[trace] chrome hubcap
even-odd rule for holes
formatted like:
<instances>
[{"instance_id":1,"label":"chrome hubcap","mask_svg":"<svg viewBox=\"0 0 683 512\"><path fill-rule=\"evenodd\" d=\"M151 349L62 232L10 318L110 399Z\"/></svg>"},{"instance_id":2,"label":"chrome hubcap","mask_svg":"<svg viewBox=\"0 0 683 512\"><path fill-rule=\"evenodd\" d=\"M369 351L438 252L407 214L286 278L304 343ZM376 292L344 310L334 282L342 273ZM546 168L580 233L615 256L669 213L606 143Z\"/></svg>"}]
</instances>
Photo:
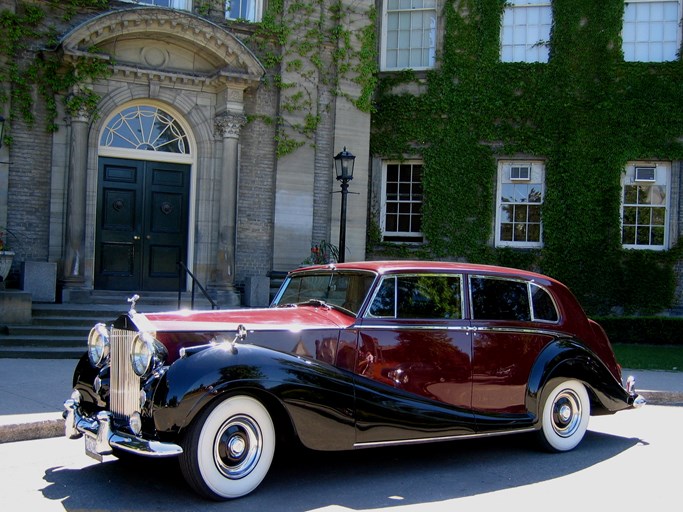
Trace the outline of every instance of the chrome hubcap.
<instances>
[{"instance_id":1,"label":"chrome hubcap","mask_svg":"<svg viewBox=\"0 0 683 512\"><path fill-rule=\"evenodd\" d=\"M250 473L257 465L263 449L262 442L262 435L258 424L250 417L241 415L230 418L221 426L215 438L214 449L214 460L217 468L226 478L235 479L242 478Z\"/></svg>"},{"instance_id":2,"label":"chrome hubcap","mask_svg":"<svg viewBox=\"0 0 683 512\"><path fill-rule=\"evenodd\" d=\"M559 393L555 399L553 406L552 421L554 431L561 437L569 437L576 432L580 425L582 414L581 403L579 398L573 390L567 389Z\"/></svg>"}]
</instances>

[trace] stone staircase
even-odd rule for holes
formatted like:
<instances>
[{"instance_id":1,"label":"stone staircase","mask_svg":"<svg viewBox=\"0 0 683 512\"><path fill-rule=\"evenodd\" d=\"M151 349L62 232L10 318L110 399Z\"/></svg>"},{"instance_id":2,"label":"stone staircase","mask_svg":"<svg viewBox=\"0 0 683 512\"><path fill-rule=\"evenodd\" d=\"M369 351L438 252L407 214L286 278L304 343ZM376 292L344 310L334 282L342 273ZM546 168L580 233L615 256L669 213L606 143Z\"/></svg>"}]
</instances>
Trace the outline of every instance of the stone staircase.
<instances>
[{"instance_id":1,"label":"stone staircase","mask_svg":"<svg viewBox=\"0 0 683 512\"><path fill-rule=\"evenodd\" d=\"M123 292L89 292L80 297L72 297L70 304L55 304L33 303L32 308L32 323L23 325L4 325L0 318L0 358L77 359L86 351L88 333L96 322L110 322L131 308L126 298L134 294ZM178 309L178 293L144 292L136 306L137 312L173 311ZM194 309L211 309L211 305L206 299L195 297ZM189 294L183 294L181 301L181 308L190 308L191 298Z\"/></svg>"}]
</instances>

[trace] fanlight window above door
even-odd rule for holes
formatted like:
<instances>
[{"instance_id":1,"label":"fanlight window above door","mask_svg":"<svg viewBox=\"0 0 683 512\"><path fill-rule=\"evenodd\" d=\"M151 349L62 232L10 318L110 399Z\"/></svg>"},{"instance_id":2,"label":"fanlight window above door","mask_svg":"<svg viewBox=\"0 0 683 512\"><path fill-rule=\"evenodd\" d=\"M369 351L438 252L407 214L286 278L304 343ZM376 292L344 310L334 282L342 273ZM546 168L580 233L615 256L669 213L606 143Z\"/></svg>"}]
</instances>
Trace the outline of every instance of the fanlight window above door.
<instances>
[{"instance_id":1,"label":"fanlight window above door","mask_svg":"<svg viewBox=\"0 0 683 512\"><path fill-rule=\"evenodd\" d=\"M138 105L126 108L114 116L103 130L99 146L127 149L182 154L190 154L190 149L186 133L172 115L157 107L153 106Z\"/></svg>"}]
</instances>

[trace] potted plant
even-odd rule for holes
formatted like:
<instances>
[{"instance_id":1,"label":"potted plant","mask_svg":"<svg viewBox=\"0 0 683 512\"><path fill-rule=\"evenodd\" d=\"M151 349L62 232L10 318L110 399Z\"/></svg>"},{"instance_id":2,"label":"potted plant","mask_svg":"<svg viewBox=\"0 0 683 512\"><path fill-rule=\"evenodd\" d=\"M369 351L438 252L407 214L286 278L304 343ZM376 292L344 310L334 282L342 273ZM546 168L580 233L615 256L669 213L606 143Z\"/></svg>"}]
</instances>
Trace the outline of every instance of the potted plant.
<instances>
[{"instance_id":1,"label":"potted plant","mask_svg":"<svg viewBox=\"0 0 683 512\"><path fill-rule=\"evenodd\" d=\"M8 241L9 230L0 228L0 282L4 283L10 271L15 252L10 249Z\"/></svg>"}]
</instances>

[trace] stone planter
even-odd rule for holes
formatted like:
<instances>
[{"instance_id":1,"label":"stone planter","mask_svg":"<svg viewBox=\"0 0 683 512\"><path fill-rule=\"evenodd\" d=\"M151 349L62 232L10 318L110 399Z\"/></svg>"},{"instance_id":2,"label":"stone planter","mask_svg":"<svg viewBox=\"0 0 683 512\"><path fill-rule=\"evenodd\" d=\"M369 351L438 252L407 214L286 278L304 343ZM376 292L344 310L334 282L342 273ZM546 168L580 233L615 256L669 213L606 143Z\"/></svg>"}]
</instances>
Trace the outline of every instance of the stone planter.
<instances>
[{"instance_id":1,"label":"stone planter","mask_svg":"<svg viewBox=\"0 0 683 512\"><path fill-rule=\"evenodd\" d=\"M13 258L15 254L13 251L0 251L0 276L3 282L5 281L8 275L12 265Z\"/></svg>"}]
</instances>

